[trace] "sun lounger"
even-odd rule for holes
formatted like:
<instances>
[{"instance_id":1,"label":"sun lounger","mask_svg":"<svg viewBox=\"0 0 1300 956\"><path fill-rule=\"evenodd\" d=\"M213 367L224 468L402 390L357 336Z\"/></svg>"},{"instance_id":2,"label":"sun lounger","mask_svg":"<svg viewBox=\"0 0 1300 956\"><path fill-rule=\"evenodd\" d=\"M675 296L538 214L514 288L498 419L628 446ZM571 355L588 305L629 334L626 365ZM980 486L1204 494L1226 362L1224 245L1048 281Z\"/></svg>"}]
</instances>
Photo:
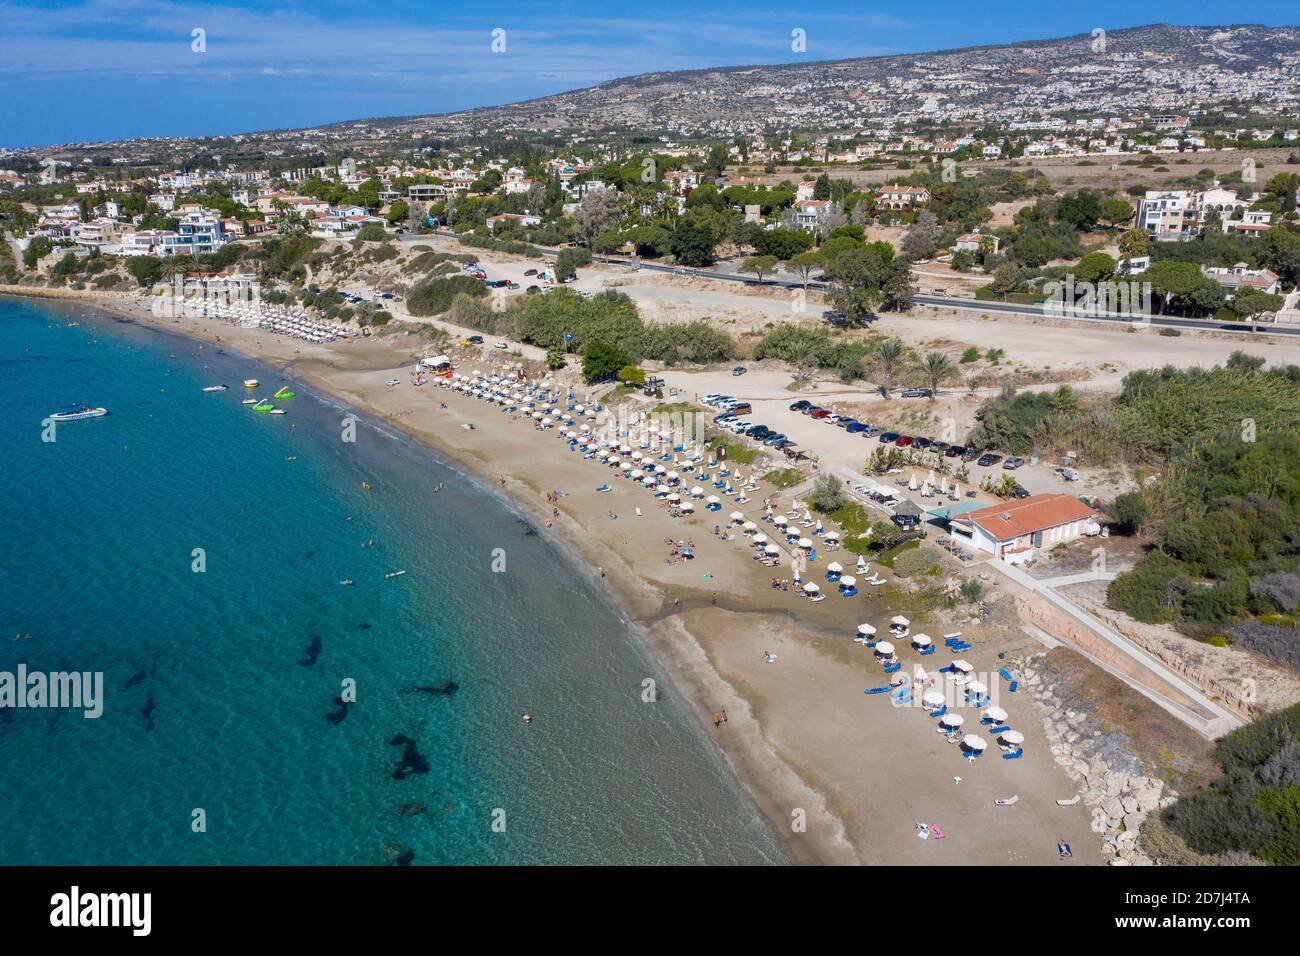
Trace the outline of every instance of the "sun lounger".
<instances>
[{"instance_id":1,"label":"sun lounger","mask_svg":"<svg viewBox=\"0 0 1300 956\"><path fill-rule=\"evenodd\" d=\"M945 703L938 708L929 712L929 716L936 718L944 716L948 711Z\"/></svg>"},{"instance_id":2,"label":"sun lounger","mask_svg":"<svg viewBox=\"0 0 1300 956\"><path fill-rule=\"evenodd\" d=\"M1000 733L1011 730L1011 725L998 726L1000 727L991 728L988 732L991 733Z\"/></svg>"},{"instance_id":3,"label":"sun lounger","mask_svg":"<svg viewBox=\"0 0 1300 956\"><path fill-rule=\"evenodd\" d=\"M892 690L893 688L887 685L873 688L867 688L864 692L865 694L872 695L888 692Z\"/></svg>"},{"instance_id":4,"label":"sun lounger","mask_svg":"<svg viewBox=\"0 0 1300 956\"><path fill-rule=\"evenodd\" d=\"M893 698L897 704L905 704L911 702L913 698L912 693L908 692Z\"/></svg>"},{"instance_id":5,"label":"sun lounger","mask_svg":"<svg viewBox=\"0 0 1300 956\"><path fill-rule=\"evenodd\" d=\"M936 648L932 645L922 648L918 653L922 656L926 656L936 653Z\"/></svg>"},{"instance_id":6,"label":"sun lounger","mask_svg":"<svg viewBox=\"0 0 1300 956\"><path fill-rule=\"evenodd\" d=\"M954 667L950 662L950 664L938 669L938 673L951 673L956 671Z\"/></svg>"},{"instance_id":7,"label":"sun lounger","mask_svg":"<svg viewBox=\"0 0 1300 956\"><path fill-rule=\"evenodd\" d=\"M883 669L886 674L894 673L901 668L901 662L896 661L891 664L885 665Z\"/></svg>"},{"instance_id":8,"label":"sun lounger","mask_svg":"<svg viewBox=\"0 0 1300 956\"><path fill-rule=\"evenodd\" d=\"M1018 681L1012 681L1009 686L1009 691L1013 693L1017 692L1018 688Z\"/></svg>"},{"instance_id":9,"label":"sun lounger","mask_svg":"<svg viewBox=\"0 0 1300 956\"><path fill-rule=\"evenodd\" d=\"M1003 760L1019 759L1023 754L1023 748L1019 748L1014 751L1001 755Z\"/></svg>"},{"instance_id":10,"label":"sun lounger","mask_svg":"<svg viewBox=\"0 0 1300 956\"><path fill-rule=\"evenodd\" d=\"M596 492L609 492L611 489L610 485L606 484L601 485L596 487Z\"/></svg>"},{"instance_id":11,"label":"sun lounger","mask_svg":"<svg viewBox=\"0 0 1300 956\"><path fill-rule=\"evenodd\" d=\"M1005 680L1010 681L1013 679L1011 673L1004 667L999 668L999 673Z\"/></svg>"}]
</instances>

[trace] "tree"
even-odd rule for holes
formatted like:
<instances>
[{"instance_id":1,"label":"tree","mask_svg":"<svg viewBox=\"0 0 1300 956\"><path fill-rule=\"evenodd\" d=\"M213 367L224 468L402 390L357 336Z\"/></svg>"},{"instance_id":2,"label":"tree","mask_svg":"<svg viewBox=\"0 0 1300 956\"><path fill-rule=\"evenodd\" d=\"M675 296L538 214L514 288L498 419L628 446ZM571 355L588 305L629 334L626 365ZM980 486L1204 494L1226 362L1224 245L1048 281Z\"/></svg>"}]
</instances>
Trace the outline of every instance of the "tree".
<instances>
[{"instance_id":1,"label":"tree","mask_svg":"<svg viewBox=\"0 0 1300 956\"><path fill-rule=\"evenodd\" d=\"M390 224L396 224L402 222L410 217L410 207L408 203L403 201L397 201L390 205L386 218Z\"/></svg>"},{"instance_id":2,"label":"tree","mask_svg":"<svg viewBox=\"0 0 1300 956\"><path fill-rule=\"evenodd\" d=\"M1101 214L1101 203L1096 193L1086 190L1064 196L1058 201L1056 216L1058 220L1064 222L1081 231L1088 231L1096 225Z\"/></svg>"},{"instance_id":3,"label":"tree","mask_svg":"<svg viewBox=\"0 0 1300 956\"><path fill-rule=\"evenodd\" d=\"M806 291L813 273L824 265L823 257L819 252L807 251L795 255L786 263L785 270L799 276Z\"/></svg>"},{"instance_id":4,"label":"tree","mask_svg":"<svg viewBox=\"0 0 1300 956\"><path fill-rule=\"evenodd\" d=\"M1134 207L1124 200L1112 197L1101 202L1098 220L1113 228L1117 228L1133 219L1135 212Z\"/></svg>"},{"instance_id":5,"label":"tree","mask_svg":"<svg viewBox=\"0 0 1300 956\"><path fill-rule=\"evenodd\" d=\"M1014 263L1008 262L996 268L989 286L991 291L1000 295L1003 301L1006 301L1007 296L1018 288L1020 283L1019 269Z\"/></svg>"},{"instance_id":6,"label":"tree","mask_svg":"<svg viewBox=\"0 0 1300 956\"><path fill-rule=\"evenodd\" d=\"M375 222L373 223L368 223L359 230L356 239L363 241L380 242L385 241L389 238L388 234L380 223Z\"/></svg>"},{"instance_id":7,"label":"tree","mask_svg":"<svg viewBox=\"0 0 1300 956\"><path fill-rule=\"evenodd\" d=\"M1191 262L1178 262L1170 260L1165 260L1154 263L1142 275L1143 279L1151 283L1153 290L1161 296L1161 305L1160 314L1164 315L1164 311L1172 299L1187 295L1197 288L1203 277L1198 265Z\"/></svg>"},{"instance_id":8,"label":"tree","mask_svg":"<svg viewBox=\"0 0 1300 956\"><path fill-rule=\"evenodd\" d=\"M630 365L635 365L634 360L620 349L602 340L594 340L585 347L582 354L582 376L587 383L605 382L615 379L621 370Z\"/></svg>"},{"instance_id":9,"label":"tree","mask_svg":"<svg viewBox=\"0 0 1300 956\"><path fill-rule=\"evenodd\" d=\"M880 378L880 390L883 397L889 399L895 376L902 367L905 361L907 352L903 343L898 338L891 338L881 342L877 348L874 357L874 363Z\"/></svg>"},{"instance_id":10,"label":"tree","mask_svg":"<svg viewBox=\"0 0 1300 956\"><path fill-rule=\"evenodd\" d=\"M150 286L161 278L163 273L163 261L155 256L132 256L127 259L126 269L137 281L141 287Z\"/></svg>"},{"instance_id":11,"label":"tree","mask_svg":"<svg viewBox=\"0 0 1300 956\"><path fill-rule=\"evenodd\" d=\"M814 184L813 195L813 199L818 200L831 200L832 190L831 182L828 173L822 173L816 180Z\"/></svg>"},{"instance_id":12,"label":"tree","mask_svg":"<svg viewBox=\"0 0 1300 956\"><path fill-rule=\"evenodd\" d=\"M917 365L917 372L928 385L931 391L930 400L934 401L941 385L952 379L956 372L956 368L948 357L941 352L932 351Z\"/></svg>"},{"instance_id":13,"label":"tree","mask_svg":"<svg viewBox=\"0 0 1300 956\"><path fill-rule=\"evenodd\" d=\"M1075 266L1073 271L1076 280L1083 282L1096 282L1103 279L1108 279L1114 274L1116 267L1116 262L1113 257L1103 252L1094 252L1083 257Z\"/></svg>"},{"instance_id":14,"label":"tree","mask_svg":"<svg viewBox=\"0 0 1300 956\"><path fill-rule=\"evenodd\" d=\"M1266 312L1276 312L1282 308L1284 303L1283 297L1275 294L1269 294L1257 289L1249 287L1238 288L1231 302L1231 307L1236 314L1244 319L1254 320L1259 315Z\"/></svg>"},{"instance_id":15,"label":"tree","mask_svg":"<svg viewBox=\"0 0 1300 956\"><path fill-rule=\"evenodd\" d=\"M1139 532L1147 519L1149 511L1147 504L1138 492L1127 492L1116 497L1105 510L1118 530L1121 534L1130 535Z\"/></svg>"},{"instance_id":16,"label":"tree","mask_svg":"<svg viewBox=\"0 0 1300 956\"><path fill-rule=\"evenodd\" d=\"M710 265L715 261L713 236L709 231L692 220L683 218L679 220L672 234L670 245L670 250L678 263L689 266L698 267Z\"/></svg>"},{"instance_id":17,"label":"tree","mask_svg":"<svg viewBox=\"0 0 1300 956\"><path fill-rule=\"evenodd\" d=\"M743 273L756 274L761 285L764 274L771 274L776 268L778 261L775 256L755 256L745 259L739 270Z\"/></svg>"},{"instance_id":18,"label":"tree","mask_svg":"<svg viewBox=\"0 0 1300 956\"><path fill-rule=\"evenodd\" d=\"M597 236L613 228L623 216L617 193L610 191L590 193L583 198L574 214L574 228L573 232L575 240L584 245L590 247Z\"/></svg>"},{"instance_id":19,"label":"tree","mask_svg":"<svg viewBox=\"0 0 1300 956\"><path fill-rule=\"evenodd\" d=\"M811 248L814 240L810 233L800 229L774 229L772 230L760 230L753 236L753 244L756 254L776 256L779 260L786 261L794 256Z\"/></svg>"},{"instance_id":20,"label":"tree","mask_svg":"<svg viewBox=\"0 0 1300 956\"><path fill-rule=\"evenodd\" d=\"M807 497L809 506L820 513L828 514L836 511L844 505L843 491L839 480L831 475L823 472L818 477Z\"/></svg>"},{"instance_id":21,"label":"tree","mask_svg":"<svg viewBox=\"0 0 1300 956\"><path fill-rule=\"evenodd\" d=\"M1121 235L1118 242L1119 251L1122 257L1121 264L1123 270L1127 271L1131 259L1147 256L1149 248L1149 238L1146 232L1140 229L1129 229Z\"/></svg>"},{"instance_id":22,"label":"tree","mask_svg":"<svg viewBox=\"0 0 1300 956\"><path fill-rule=\"evenodd\" d=\"M937 216L928 209L920 212L914 225L904 238L901 245L902 251L913 259L931 258L936 251L942 231Z\"/></svg>"},{"instance_id":23,"label":"tree","mask_svg":"<svg viewBox=\"0 0 1300 956\"><path fill-rule=\"evenodd\" d=\"M547 367L553 370L564 368L567 362L567 358L564 350L560 346L552 345L546 349L545 362Z\"/></svg>"},{"instance_id":24,"label":"tree","mask_svg":"<svg viewBox=\"0 0 1300 956\"><path fill-rule=\"evenodd\" d=\"M556 255L554 271L556 280L562 281L576 276L577 267L589 264L592 260L591 252L587 249L582 247L564 247Z\"/></svg>"}]
</instances>

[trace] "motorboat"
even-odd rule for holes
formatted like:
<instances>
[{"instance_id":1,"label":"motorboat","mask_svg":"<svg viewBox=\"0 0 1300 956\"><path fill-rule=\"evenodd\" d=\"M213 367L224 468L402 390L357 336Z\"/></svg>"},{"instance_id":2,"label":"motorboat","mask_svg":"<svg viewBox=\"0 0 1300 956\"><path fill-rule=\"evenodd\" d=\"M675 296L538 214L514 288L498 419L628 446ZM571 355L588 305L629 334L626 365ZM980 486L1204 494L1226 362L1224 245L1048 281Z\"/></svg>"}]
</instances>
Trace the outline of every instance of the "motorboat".
<instances>
[{"instance_id":1,"label":"motorboat","mask_svg":"<svg viewBox=\"0 0 1300 956\"><path fill-rule=\"evenodd\" d=\"M259 383L257 379L245 379L242 385L246 388L254 388L258 387Z\"/></svg>"},{"instance_id":2,"label":"motorboat","mask_svg":"<svg viewBox=\"0 0 1300 956\"><path fill-rule=\"evenodd\" d=\"M63 422L102 417L108 414L107 409L102 407L92 407L82 403L62 406L59 411L51 414L48 418L54 422Z\"/></svg>"},{"instance_id":3,"label":"motorboat","mask_svg":"<svg viewBox=\"0 0 1300 956\"><path fill-rule=\"evenodd\" d=\"M224 384L214 385L205 387L201 390L206 393L217 392L222 392L228 390L228 386Z\"/></svg>"}]
</instances>

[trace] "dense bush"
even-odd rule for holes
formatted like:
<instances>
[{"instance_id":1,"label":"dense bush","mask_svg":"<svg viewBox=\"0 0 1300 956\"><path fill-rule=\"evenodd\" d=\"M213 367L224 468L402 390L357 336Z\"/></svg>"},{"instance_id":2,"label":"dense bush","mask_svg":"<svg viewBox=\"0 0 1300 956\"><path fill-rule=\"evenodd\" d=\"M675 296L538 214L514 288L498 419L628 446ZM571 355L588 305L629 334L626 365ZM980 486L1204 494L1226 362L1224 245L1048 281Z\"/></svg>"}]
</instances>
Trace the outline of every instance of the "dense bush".
<instances>
[{"instance_id":1,"label":"dense bush","mask_svg":"<svg viewBox=\"0 0 1300 956\"><path fill-rule=\"evenodd\" d=\"M1215 759L1223 772L1209 787L1184 797L1161 813L1162 822L1196 852L1206 854L1246 853L1275 865L1300 865L1300 705L1267 715L1225 736L1217 743Z\"/></svg>"},{"instance_id":2,"label":"dense bush","mask_svg":"<svg viewBox=\"0 0 1300 956\"><path fill-rule=\"evenodd\" d=\"M464 275L455 275L447 278L437 278L428 280L416 286L407 296L407 311L413 316L433 316L441 314L449 310L455 297L459 294L482 298L487 296L487 289L480 281Z\"/></svg>"}]
</instances>

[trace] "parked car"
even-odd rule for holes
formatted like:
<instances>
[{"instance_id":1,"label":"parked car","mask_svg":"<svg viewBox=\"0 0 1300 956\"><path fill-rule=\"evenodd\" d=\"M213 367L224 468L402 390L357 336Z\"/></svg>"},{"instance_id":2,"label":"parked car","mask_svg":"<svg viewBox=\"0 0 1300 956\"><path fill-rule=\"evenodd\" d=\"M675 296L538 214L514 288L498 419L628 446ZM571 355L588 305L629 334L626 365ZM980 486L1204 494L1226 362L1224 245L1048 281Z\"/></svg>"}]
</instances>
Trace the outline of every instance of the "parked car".
<instances>
[{"instance_id":1,"label":"parked car","mask_svg":"<svg viewBox=\"0 0 1300 956\"><path fill-rule=\"evenodd\" d=\"M967 450L964 446L954 444L948 446L944 453L946 458L947 457L953 458L963 456Z\"/></svg>"},{"instance_id":2,"label":"parked car","mask_svg":"<svg viewBox=\"0 0 1300 956\"><path fill-rule=\"evenodd\" d=\"M798 400L789 406L789 411L802 411L811 407L813 403L807 400Z\"/></svg>"},{"instance_id":3,"label":"parked car","mask_svg":"<svg viewBox=\"0 0 1300 956\"><path fill-rule=\"evenodd\" d=\"M915 447L923 449L929 448L932 445L931 440L926 437L921 436L917 436L912 439L912 443Z\"/></svg>"},{"instance_id":4,"label":"parked car","mask_svg":"<svg viewBox=\"0 0 1300 956\"><path fill-rule=\"evenodd\" d=\"M883 444L890 444L896 442L901 437L899 433L888 432L884 432L879 435L879 441Z\"/></svg>"},{"instance_id":5,"label":"parked car","mask_svg":"<svg viewBox=\"0 0 1300 956\"><path fill-rule=\"evenodd\" d=\"M946 452L949 446L946 442L940 441L934 441L929 446L931 451L941 453Z\"/></svg>"},{"instance_id":6,"label":"parked car","mask_svg":"<svg viewBox=\"0 0 1300 956\"><path fill-rule=\"evenodd\" d=\"M984 450L975 446L970 446L961 455L963 462L969 463L975 461L985 454Z\"/></svg>"},{"instance_id":7,"label":"parked car","mask_svg":"<svg viewBox=\"0 0 1300 956\"><path fill-rule=\"evenodd\" d=\"M933 394L931 389L927 388L913 388L904 388L900 393L901 397L908 398L928 398Z\"/></svg>"},{"instance_id":8,"label":"parked car","mask_svg":"<svg viewBox=\"0 0 1300 956\"><path fill-rule=\"evenodd\" d=\"M854 434L868 430L868 426L858 421L853 421L846 423L845 428L846 433Z\"/></svg>"},{"instance_id":9,"label":"parked car","mask_svg":"<svg viewBox=\"0 0 1300 956\"><path fill-rule=\"evenodd\" d=\"M732 376L740 376L746 374L747 368L743 366L737 366L732 369Z\"/></svg>"},{"instance_id":10,"label":"parked car","mask_svg":"<svg viewBox=\"0 0 1300 956\"><path fill-rule=\"evenodd\" d=\"M1024 465L1025 459L1018 456L1012 456L1007 458L1003 464L1003 470L1014 470Z\"/></svg>"},{"instance_id":11,"label":"parked car","mask_svg":"<svg viewBox=\"0 0 1300 956\"><path fill-rule=\"evenodd\" d=\"M977 464L984 467L995 465L1002 460L1002 456L991 453L986 453L978 459Z\"/></svg>"},{"instance_id":12,"label":"parked car","mask_svg":"<svg viewBox=\"0 0 1300 956\"><path fill-rule=\"evenodd\" d=\"M512 281L508 283L507 288L511 290L518 290L520 287L520 283Z\"/></svg>"},{"instance_id":13,"label":"parked car","mask_svg":"<svg viewBox=\"0 0 1300 956\"><path fill-rule=\"evenodd\" d=\"M786 440L787 436L782 433L773 433L761 442L767 446L777 446L779 442Z\"/></svg>"},{"instance_id":14,"label":"parked car","mask_svg":"<svg viewBox=\"0 0 1300 956\"><path fill-rule=\"evenodd\" d=\"M525 270L524 275L528 277L538 276L538 270L535 268L532 268Z\"/></svg>"},{"instance_id":15,"label":"parked car","mask_svg":"<svg viewBox=\"0 0 1300 956\"><path fill-rule=\"evenodd\" d=\"M881 429L870 425L866 425L863 431L863 436L869 438L881 435Z\"/></svg>"},{"instance_id":16,"label":"parked car","mask_svg":"<svg viewBox=\"0 0 1300 956\"><path fill-rule=\"evenodd\" d=\"M897 446L904 447L913 445L914 439L912 436L901 435L897 439L895 443Z\"/></svg>"},{"instance_id":17,"label":"parked car","mask_svg":"<svg viewBox=\"0 0 1300 956\"><path fill-rule=\"evenodd\" d=\"M845 417L838 414L831 414L822 419L825 423L835 425L846 419Z\"/></svg>"},{"instance_id":18,"label":"parked car","mask_svg":"<svg viewBox=\"0 0 1300 956\"><path fill-rule=\"evenodd\" d=\"M712 419L714 423L723 424L735 418L736 416L729 412L722 412Z\"/></svg>"},{"instance_id":19,"label":"parked car","mask_svg":"<svg viewBox=\"0 0 1300 956\"><path fill-rule=\"evenodd\" d=\"M472 335L467 337L467 341L473 344L483 344L484 340L481 335Z\"/></svg>"},{"instance_id":20,"label":"parked car","mask_svg":"<svg viewBox=\"0 0 1300 956\"><path fill-rule=\"evenodd\" d=\"M495 343L494 348L498 350L506 350L509 348L508 344L504 341L499 341Z\"/></svg>"},{"instance_id":21,"label":"parked car","mask_svg":"<svg viewBox=\"0 0 1300 956\"><path fill-rule=\"evenodd\" d=\"M1023 499L1028 497L1032 494L1029 490L1018 484L1017 484L1013 493L1013 498L1018 499Z\"/></svg>"},{"instance_id":22,"label":"parked car","mask_svg":"<svg viewBox=\"0 0 1300 956\"><path fill-rule=\"evenodd\" d=\"M748 414L752 412L752 405L748 402L741 401L732 403L727 406L729 410L736 414Z\"/></svg>"},{"instance_id":23,"label":"parked car","mask_svg":"<svg viewBox=\"0 0 1300 956\"><path fill-rule=\"evenodd\" d=\"M818 420L822 420L830 417L831 413L829 410L822 408L818 408L809 412L809 417Z\"/></svg>"}]
</instances>

